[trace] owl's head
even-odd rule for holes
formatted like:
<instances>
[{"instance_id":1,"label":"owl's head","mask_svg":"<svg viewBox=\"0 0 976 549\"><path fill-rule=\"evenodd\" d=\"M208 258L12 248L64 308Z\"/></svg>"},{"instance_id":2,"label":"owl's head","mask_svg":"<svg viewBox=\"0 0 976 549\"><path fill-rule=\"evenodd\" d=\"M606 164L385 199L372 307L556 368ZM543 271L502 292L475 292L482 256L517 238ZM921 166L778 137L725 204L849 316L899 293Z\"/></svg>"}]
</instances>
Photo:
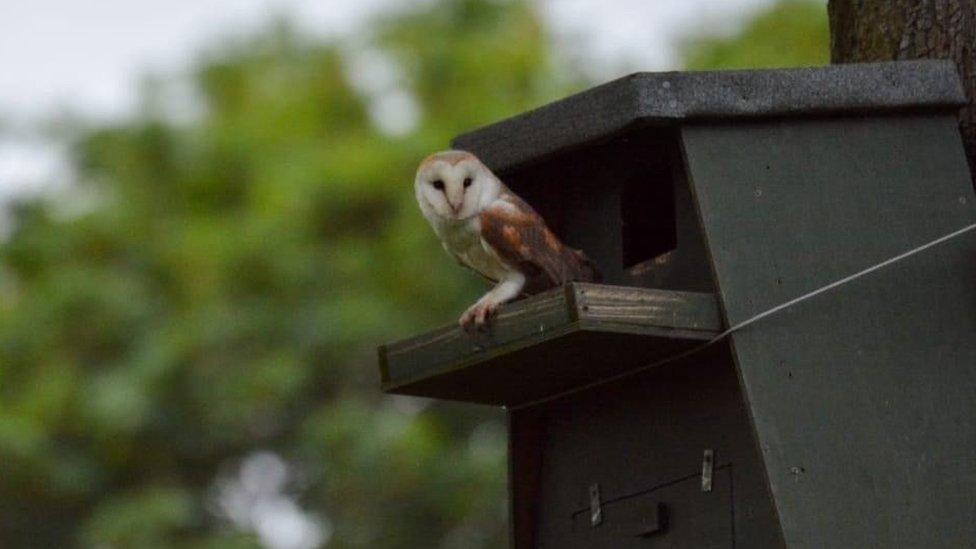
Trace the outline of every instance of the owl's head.
<instances>
[{"instance_id":1,"label":"owl's head","mask_svg":"<svg viewBox=\"0 0 976 549\"><path fill-rule=\"evenodd\" d=\"M479 214L499 193L500 182L488 168L474 155L464 151L450 150L436 153L426 158L419 166L415 180L415 191L418 202L426 216L434 215L445 220L463 220Z\"/></svg>"}]
</instances>

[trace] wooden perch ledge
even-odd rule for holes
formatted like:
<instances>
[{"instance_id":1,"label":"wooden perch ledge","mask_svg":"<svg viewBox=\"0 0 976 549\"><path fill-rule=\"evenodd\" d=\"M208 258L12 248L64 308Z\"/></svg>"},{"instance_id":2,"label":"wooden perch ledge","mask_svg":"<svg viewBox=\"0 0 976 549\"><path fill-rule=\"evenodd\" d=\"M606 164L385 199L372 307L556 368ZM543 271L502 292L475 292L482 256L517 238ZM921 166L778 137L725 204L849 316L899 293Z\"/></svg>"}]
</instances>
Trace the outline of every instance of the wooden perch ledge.
<instances>
[{"instance_id":1,"label":"wooden perch ledge","mask_svg":"<svg viewBox=\"0 0 976 549\"><path fill-rule=\"evenodd\" d=\"M384 392L499 405L511 405L542 397L605 378L682 350L721 332L721 320L715 296L711 294L592 284L574 283L504 306L493 320L490 333L466 333L455 325L380 347L379 354Z\"/></svg>"}]
</instances>

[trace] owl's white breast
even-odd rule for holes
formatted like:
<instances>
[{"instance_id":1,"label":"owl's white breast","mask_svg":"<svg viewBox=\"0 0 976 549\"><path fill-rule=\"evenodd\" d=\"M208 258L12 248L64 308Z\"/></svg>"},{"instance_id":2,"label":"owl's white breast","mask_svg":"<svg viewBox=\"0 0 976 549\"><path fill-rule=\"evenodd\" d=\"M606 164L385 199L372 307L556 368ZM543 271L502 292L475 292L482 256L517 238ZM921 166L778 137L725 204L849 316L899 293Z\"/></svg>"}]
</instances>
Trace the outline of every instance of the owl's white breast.
<instances>
[{"instance_id":1,"label":"owl's white breast","mask_svg":"<svg viewBox=\"0 0 976 549\"><path fill-rule=\"evenodd\" d=\"M458 258L469 267L494 280L502 280L513 270L501 261L491 248L482 240L480 222L478 215L471 218L459 221L438 220L432 224L435 231L441 239L446 249Z\"/></svg>"}]
</instances>

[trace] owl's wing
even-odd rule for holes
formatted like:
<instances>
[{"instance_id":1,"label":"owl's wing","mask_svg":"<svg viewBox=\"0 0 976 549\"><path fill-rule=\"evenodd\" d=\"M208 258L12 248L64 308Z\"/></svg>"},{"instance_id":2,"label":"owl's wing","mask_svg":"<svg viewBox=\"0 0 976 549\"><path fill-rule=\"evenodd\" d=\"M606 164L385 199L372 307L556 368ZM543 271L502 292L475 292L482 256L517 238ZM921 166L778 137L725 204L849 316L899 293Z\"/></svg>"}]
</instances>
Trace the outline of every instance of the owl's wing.
<instances>
[{"instance_id":1,"label":"owl's wing","mask_svg":"<svg viewBox=\"0 0 976 549\"><path fill-rule=\"evenodd\" d=\"M482 240L502 261L526 275L535 292L571 281L597 281L599 276L593 264L580 252L564 245L545 224L542 218L525 202L511 194L505 193L490 207L485 209L480 215Z\"/></svg>"}]
</instances>

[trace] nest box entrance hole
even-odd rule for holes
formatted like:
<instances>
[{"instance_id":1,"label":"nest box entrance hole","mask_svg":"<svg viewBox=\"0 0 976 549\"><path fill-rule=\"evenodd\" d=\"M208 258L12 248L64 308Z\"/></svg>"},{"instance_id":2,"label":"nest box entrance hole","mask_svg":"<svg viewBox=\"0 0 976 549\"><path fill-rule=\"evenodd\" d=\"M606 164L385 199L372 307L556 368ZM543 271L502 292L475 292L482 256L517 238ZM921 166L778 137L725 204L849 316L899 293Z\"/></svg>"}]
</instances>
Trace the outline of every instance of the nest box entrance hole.
<instances>
[{"instance_id":1,"label":"nest box entrance hole","mask_svg":"<svg viewBox=\"0 0 976 549\"><path fill-rule=\"evenodd\" d=\"M665 157L642 167L623 182L620 192L621 267L626 270L652 266L656 259L673 251L677 245L677 230L674 192L675 182L673 178L672 167Z\"/></svg>"},{"instance_id":2,"label":"nest box entrance hole","mask_svg":"<svg viewBox=\"0 0 976 549\"><path fill-rule=\"evenodd\" d=\"M644 128L609 140L559 154L532 165L520 167L502 175L503 179L543 216L550 228L568 245L583 250L599 267L606 284L708 292L714 289L697 218L685 174L678 133L671 130Z\"/></svg>"}]
</instances>

